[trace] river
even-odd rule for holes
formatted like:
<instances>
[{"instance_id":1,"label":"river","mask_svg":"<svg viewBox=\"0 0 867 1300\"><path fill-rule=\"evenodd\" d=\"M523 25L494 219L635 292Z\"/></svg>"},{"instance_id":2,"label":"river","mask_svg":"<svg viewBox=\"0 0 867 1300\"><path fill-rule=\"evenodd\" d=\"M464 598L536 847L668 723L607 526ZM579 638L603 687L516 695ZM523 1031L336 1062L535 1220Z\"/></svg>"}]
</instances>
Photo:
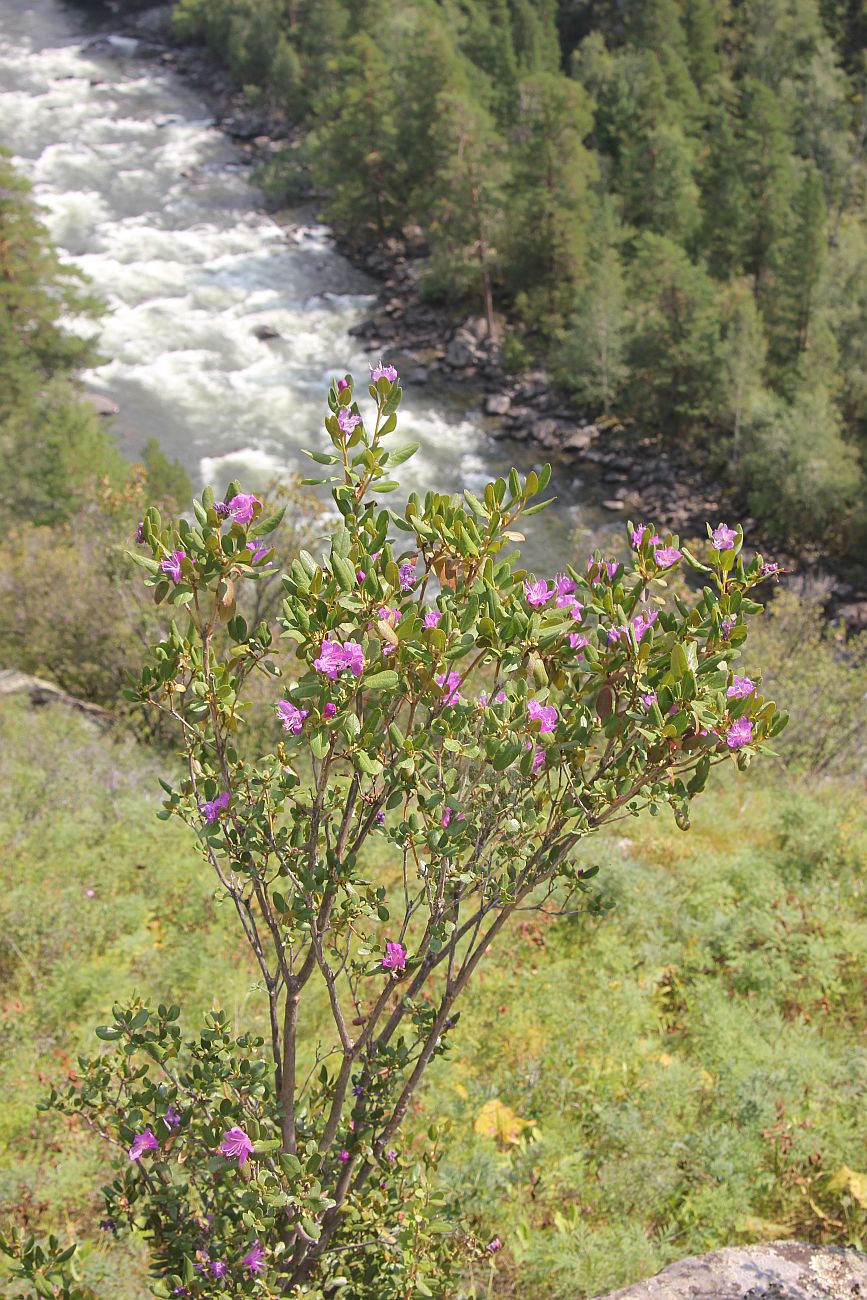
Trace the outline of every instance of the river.
<instances>
[{"instance_id":1,"label":"river","mask_svg":"<svg viewBox=\"0 0 867 1300\"><path fill-rule=\"evenodd\" d=\"M268 217L241 150L216 128L209 104L173 72L136 55L136 41L89 27L83 13L52 0L0 0L0 140L32 182L51 234L64 254L88 276L109 305L99 340L105 363L84 376L89 388L111 395L122 408L114 426L125 452L134 457L149 435L183 463L197 488L209 482L219 489L233 475L253 489L290 470L310 470L300 448L322 446L325 389L332 376L347 369L361 377L369 360L348 332L374 302L374 286L335 250L328 228L308 221L287 229ZM410 487L476 490L514 461L522 473L540 462L528 446L494 441L469 399L429 385L405 393L399 441L418 440L422 451L401 472ZM610 532L594 502L594 486L564 468L551 487L560 494L556 506L527 522L526 559L545 571L572 554L572 534L581 531L585 546ZM262 342L254 332L261 325L278 331L280 339ZM104 37L100 48L88 49L96 34Z\"/></svg>"}]
</instances>

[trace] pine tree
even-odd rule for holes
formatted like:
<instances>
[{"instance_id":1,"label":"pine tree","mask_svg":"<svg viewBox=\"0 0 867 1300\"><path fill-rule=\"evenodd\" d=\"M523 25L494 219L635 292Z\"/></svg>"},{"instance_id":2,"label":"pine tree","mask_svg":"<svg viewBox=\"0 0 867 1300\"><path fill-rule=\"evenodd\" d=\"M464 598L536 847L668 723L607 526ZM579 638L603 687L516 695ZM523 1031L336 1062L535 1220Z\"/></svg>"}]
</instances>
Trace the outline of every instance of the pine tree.
<instances>
[{"instance_id":1,"label":"pine tree","mask_svg":"<svg viewBox=\"0 0 867 1300\"><path fill-rule=\"evenodd\" d=\"M732 432L732 460L736 465L740 458L744 422L748 412L762 395L762 383L767 347L762 320L750 286L744 282L734 282L725 297L723 311L723 335L720 347L721 396L720 415L724 424Z\"/></svg>"},{"instance_id":2,"label":"pine tree","mask_svg":"<svg viewBox=\"0 0 867 1300\"><path fill-rule=\"evenodd\" d=\"M629 286L633 317L627 358L630 369L630 402L635 417L681 436L694 433L715 412L720 371L720 307L716 285L704 269L693 264L684 250L671 239L646 232L637 239Z\"/></svg>"},{"instance_id":3,"label":"pine tree","mask_svg":"<svg viewBox=\"0 0 867 1300\"><path fill-rule=\"evenodd\" d=\"M505 147L490 115L467 95L442 94L437 109L430 181L430 230L432 254L428 274L428 285L452 298L478 301L483 309L490 339L496 339L492 286L501 260L501 241L505 218L505 197L509 176Z\"/></svg>"},{"instance_id":4,"label":"pine tree","mask_svg":"<svg viewBox=\"0 0 867 1300\"><path fill-rule=\"evenodd\" d=\"M595 161L583 142L591 123L589 102L581 86L560 77L543 74L522 83L512 146L513 170L507 276L525 322L549 332L561 327L585 274L590 213L589 186L596 176Z\"/></svg>"},{"instance_id":5,"label":"pine tree","mask_svg":"<svg viewBox=\"0 0 867 1300\"><path fill-rule=\"evenodd\" d=\"M767 277L773 260L777 255L791 223L791 199L796 180L787 125L777 94L760 80L749 79L743 87L742 170L748 194L748 223L744 253L745 267L753 275L760 304L764 305Z\"/></svg>"},{"instance_id":6,"label":"pine tree","mask_svg":"<svg viewBox=\"0 0 867 1300\"><path fill-rule=\"evenodd\" d=\"M588 282L578 293L574 310L558 352L558 378L581 400L608 415L622 390L628 373L625 361L627 338L627 319L626 292L620 249L624 236L609 200L603 204L593 248Z\"/></svg>"},{"instance_id":7,"label":"pine tree","mask_svg":"<svg viewBox=\"0 0 867 1300\"><path fill-rule=\"evenodd\" d=\"M785 237L775 247L771 269L771 285L765 297L764 313L768 329L771 360L782 380L808 345L814 293L822 267L826 243L825 238L826 212L821 179L815 166L806 161L801 164L801 180L791 203L791 223Z\"/></svg>"},{"instance_id":8,"label":"pine tree","mask_svg":"<svg viewBox=\"0 0 867 1300\"><path fill-rule=\"evenodd\" d=\"M742 153L735 119L725 104L719 102L711 112L708 125L706 153L700 175L702 222L699 242L712 274L723 280L742 271L750 236L749 225L749 196L742 166Z\"/></svg>"}]
</instances>

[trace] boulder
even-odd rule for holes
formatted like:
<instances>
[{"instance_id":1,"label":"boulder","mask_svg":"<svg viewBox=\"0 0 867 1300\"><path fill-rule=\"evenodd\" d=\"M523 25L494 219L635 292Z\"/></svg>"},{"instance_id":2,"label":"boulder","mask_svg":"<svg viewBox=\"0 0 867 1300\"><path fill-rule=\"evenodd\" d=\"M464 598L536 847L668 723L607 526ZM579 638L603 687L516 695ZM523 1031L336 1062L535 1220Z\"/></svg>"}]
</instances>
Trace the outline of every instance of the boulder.
<instances>
[{"instance_id":1,"label":"boulder","mask_svg":"<svg viewBox=\"0 0 867 1300\"><path fill-rule=\"evenodd\" d=\"M271 326L262 324L255 327L252 332L256 338L262 341L267 341L283 338L278 330Z\"/></svg>"},{"instance_id":2,"label":"boulder","mask_svg":"<svg viewBox=\"0 0 867 1300\"><path fill-rule=\"evenodd\" d=\"M532 436L544 449L553 449L559 446L560 442L559 431L559 426L556 420L549 418L536 421L532 427Z\"/></svg>"},{"instance_id":3,"label":"boulder","mask_svg":"<svg viewBox=\"0 0 867 1300\"><path fill-rule=\"evenodd\" d=\"M836 1247L813 1247L806 1243L780 1241L744 1247L732 1247L682 1260L668 1267L651 1279L609 1294L603 1300L862 1300L867 1294L867 1255L858 1251Z\"/></svg>"},{"instance_id":4,"label":"boulder","mask_svg":"<svg viewBox=\"0 0 867 1300\"><path fill-rule=\"evenodd\" d=\"M472 367L475 363L477 358L476 350L469 341L457 334L446 346L444 357L446 364L455 369L464 369Z\"/></svg>"},{"instance_id":5,"label":"boulder","mask_svg":"<svg viewBox=\"0 0 867 1300\"><path fill-rule=\"evenodd\" d=\"M80 713L97 725L109 725L112 719L108 711L97 705L74 697L49 681L26 674L14 669L0 670L0 696L19 694L27 694L32 706L37 707L50 703L57 703Z\"/></svg>"},{"instance_id":6,"label":"boulder","mask_svg":"<svg viewBox=\"0 0 867 1300\"><path fill-rule=\"evenodd\" d=\"M494 416L504 416L509 412L511 405L511 399L506 393L497 393L489 395L485 400L484 409L486 414Z\"/></svg>"},{"instance_id":7,"label":"boulder","mask_svg":"<svg viewBox=\"0 0 867 1300\"><path fill-rule=\"evenodd\" d=\"M93 408L98 415L104 418L109 418L120 414L120 408L118 404L110 395L96 392L86 392L83 397Z\"/></svg>"},{"instance_id":8,"label":"boulder","mask_svg":"<svg viewBox=\"0 0 867 1300\"><path fill-rule=\"evenodd\" d=\"M263 121L260 116L247 112L239 111L230 114L220 122L221 129L231 138L242 141L251 141L263 134Z\"/></svg>"}]
</instances>

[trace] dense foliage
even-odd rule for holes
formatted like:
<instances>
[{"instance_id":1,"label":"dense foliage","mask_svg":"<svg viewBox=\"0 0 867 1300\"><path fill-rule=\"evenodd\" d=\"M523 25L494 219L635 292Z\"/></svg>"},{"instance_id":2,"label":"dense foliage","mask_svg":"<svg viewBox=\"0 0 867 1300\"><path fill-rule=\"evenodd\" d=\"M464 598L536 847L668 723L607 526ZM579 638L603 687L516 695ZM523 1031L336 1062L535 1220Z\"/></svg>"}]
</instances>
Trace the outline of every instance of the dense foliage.
<instances>
[{"instance_id":1,"label":"dense foliage","mask_svg":"<svg viewBox=\"0 0 867 1300\"><path fill-rule=\"evenodd\" d=\"M300 164L311 173L328 219L363 243L379 242L420 226L430 246L425 291L492 318L492 300L513 322L505 353L515 362L541 356L586 405L660 432L680 444L706 446L718 475L744 489L751 509L778 535L799 545L814 540L855 554L864 536L862 455L867 439L866 19L861 5L819 0L495 0L211 0L178 0L174 28L181 37L203 37L246 89L307 123L306 143L272 168L271 184L290 194Z\"/></svg>"},{"instance_id":2,"label":"dense foliage","mask_svg":"<svg viewBox=\"0 0 867 1300\"><path fill-rule=\"evenodd\" d=\"M146 511L134 555L156 600L178 612L130 696L178 726L183 776L166 783L163 816L189 825L256 959L268 1031L260 1038L215 1009L198 1033L183 1035L178 1005L119 1004L97 1034L110 1048L79 1060L79 1075L49 1102L126 1153L105 1195L107 1220L146 1235L155 1295L263 1294L324 1296L347 1284L358 1299L453 1294L459 1272L486 1247L442 1217L443 1197L428 1182L440 1141L435 1125L417 1155L401 1152L401 1131L429 1067L448 1050L465 990L485 954L517 912L593 914L602 904L578 849L603 826L669 807L683 830L713 768L730 760L744 771L786 724L754 679L734 671L752 617L762 609L749 594L776 567L743 560L741 532L722 524L708 532L708 564L646 526L630 527L631 557L626 564L599 555L549 581L527 574L509 549L517 520L537 512L550 471L491 482L480 497L411 496L403 511L382 509L379 495L399 487L391 475L418 448L390 446L402 392L394 368L378 366L369 379L373 416L365 422L349 376L332 384L325 424L332 450L309 453L328 471L338 518L321 561L302 550L283 577L282 648L266 620L253 627L237 611L237 591L268 574L279 516L264 517L260 500L232 483L221 502L207 488L188 519L165 523L156 507ZM285 735L254 758L241 749L248 679L261 675L273 686L274 723ZM62 1278L69 1258L3 1239L20 1276L44 1287ZM706 579L700 598L665 600L668 582L682 559ZM331 1018L303 1059L308 1004L325 998ZM366 853L383 840L391 860L386 873L371 874Z\"/></svg>"}]
</instances>

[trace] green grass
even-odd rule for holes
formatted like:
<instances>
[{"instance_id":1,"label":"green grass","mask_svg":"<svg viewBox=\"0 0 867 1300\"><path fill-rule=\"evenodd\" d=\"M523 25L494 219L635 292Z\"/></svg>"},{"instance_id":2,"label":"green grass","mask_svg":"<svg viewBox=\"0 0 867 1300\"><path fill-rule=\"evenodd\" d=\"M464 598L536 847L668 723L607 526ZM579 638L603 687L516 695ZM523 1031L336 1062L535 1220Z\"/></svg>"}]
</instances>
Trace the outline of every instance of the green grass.
<instances>
[{"instance_id":1,"label":"green grass","mask_svg":"<svg viewBox=\"0 0 867 1300\"><path fill-rule=\"evenodd\" d=\"M867 1170L865 1000L867 815L856 787L787 788L779 770L768 764L760 775L726 774L696 807L693 831L684 835L665 817L624 822L587 848L615 908L603 919L524 917L479 971L446 1062L438 1062L413 1123L444 1115L452 1123L443 1175L480 1232L504 1240L494 1274L476 1278L477 1293L541 1300L599 1294L699 1249L781 1235L866 1244L867 1214L853 1194L828 1184L841 1166ZM95 732L65 709L37 711L0 703L0 842L3 846L0 944L0 1216L98 1238L99 1187L108 1166L98 1141L57 1116L35 1113L50 1081L68 1075L113 1001L133 993L180 1002L188 1025L216 1001L245 1025L255 1013L254 973L228 913L214 903L212 885L189 833L158 820L157 761L145 751ZM121 1259L103 1241L87 1259L88 1274L100 1295L127 1300L146 1295L140 1254L133 1245ZM520 1142L505 1147L473 1130L480 1109L494 1096L533 1123Z\"/></svg>"}]
</instances>

